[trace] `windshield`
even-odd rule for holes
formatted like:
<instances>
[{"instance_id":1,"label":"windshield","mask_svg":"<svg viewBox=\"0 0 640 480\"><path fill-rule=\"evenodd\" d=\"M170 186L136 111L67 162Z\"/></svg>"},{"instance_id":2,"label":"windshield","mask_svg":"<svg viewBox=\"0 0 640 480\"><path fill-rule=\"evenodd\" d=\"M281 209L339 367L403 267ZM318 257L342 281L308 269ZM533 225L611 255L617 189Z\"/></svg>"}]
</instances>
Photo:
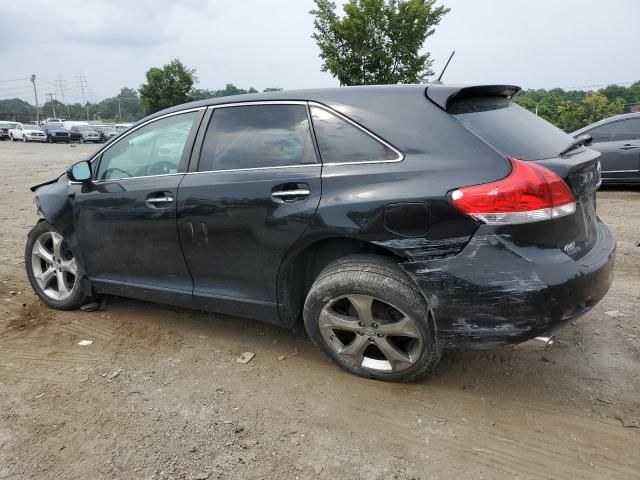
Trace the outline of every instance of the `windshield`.
<instances>
[{"instance_id":1,"label":"windshield","mask_svg":"<svg viewBox=\"0 0 640 480\"><path fill-rule=\"evenodd\" d=\"M24 125L24 129L26 130L41 131L42 129L40 127L31 125Z\"/></svg>"},{"instance_id":2,"label":"windshield","mask_svg":"<svg viewBox=\"0 0 640 480\"><path fill-rule=\"evenodd\" d=\"M93 129L90 126L86 125L76 125L76 129L80 131L89 131Z\"/></svg>"},{"instance_id":3,"label":"windshield","mask_svg":"<svg viewBox=\"0 0 640 480\"><path fill-rule=\"evenodd\" d=\"M447 106L447 111L457 119L467 128L503 154L526 160L534 160L558 156L573 140L570 136L538 116L521 107L508 99L501 97L474 97L454 100Z\"/></svg>"},{"instance_id":4,"label":"windshield","mask_svg":"<svg viewBox=\"0 0 640 480\"><path fill-rule=\"evenodd\" d=\"M59 123L49 123L48 125L47 123L47 128L52 129L63 129L63 125Z\"/></svg>"}]
</instances>

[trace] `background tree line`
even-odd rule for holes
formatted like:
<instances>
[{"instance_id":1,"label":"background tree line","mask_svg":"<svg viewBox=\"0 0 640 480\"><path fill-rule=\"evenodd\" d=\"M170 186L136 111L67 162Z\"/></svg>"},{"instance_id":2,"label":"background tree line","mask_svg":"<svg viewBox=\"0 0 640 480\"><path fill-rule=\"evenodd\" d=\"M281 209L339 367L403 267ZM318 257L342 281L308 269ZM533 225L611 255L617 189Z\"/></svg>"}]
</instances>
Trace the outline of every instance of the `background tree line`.
<instances>
[{"instance_id":1,"label":"background tree line","mask_svg":"<svg viewBox=\"0 0 640 480\"><path fill-rule=\"evenodd\" d=\"M571 132L589 124L610 116L622 113L635 105L640 107L640 80L628 87L617 85L610 85L596 91L552 89L551 90L537 89L526 90L521 92L514 98L515 102L535 113L567 132Z\"/></svg>"},{"instance_id":2,"label":"background tree line","mask_svg":"<svg viewBox=\"0 0 640 480\"><path fill-rule=\"evenodd\" d=\"M337 4L331 0L314 0L315 8L309 12L313 17L314 32L312 36L319 48L323 71L328 71L343 85L364 85L426 82L433 75L431 54L423 48L426 39L432 35L442 19L450 10L432 0L349 0L342 5L342 14L337 13ZM197 89L198 80L195 69L188 68L178 58L161 67L152 67L145 74L146 81L138 90L125 87L115 96L97 103L64 105L56 101L44 103L42 110L44 116L59 116L75 119L101 119L105 121L134 121L157 111L190 101L256 92L256 88L243 89L231 84L220 90ZM621 113L629 106L640 103L640 81L628 87L614 85L595 91L552 89L525 90L515 97L514 101L564 130L570 132L606 117ZM18 99L0 101L0 112L34 111L34 107ZM281 90L278 88L268 88L263 91Z\"/></svg>"},{"instance_id":3,"label":"background tree line","mask_svg":"<svg viewBox=\"0 0 640 480\"><path fill-rule=\"evenodd\" d=\"M75 120L98 120L106 122L134 122L156 111L186 102L211 98L259 92L255 88L243 89L228 82L224 89L212 90L194 88L197 81L194 70L189 69L176 59L161 68L152 67L146 74L148 81L138 89L123 87L117 95L97 102L88 102L84 105L77 103L63 103L55 99L40 105L41 118L54 117ZM36 107L28 102L18 98L0 100L0 119L25 118L35 119ZM263 91L278 91L282 89L271 87Z\"/></svg>"}]
</instances>

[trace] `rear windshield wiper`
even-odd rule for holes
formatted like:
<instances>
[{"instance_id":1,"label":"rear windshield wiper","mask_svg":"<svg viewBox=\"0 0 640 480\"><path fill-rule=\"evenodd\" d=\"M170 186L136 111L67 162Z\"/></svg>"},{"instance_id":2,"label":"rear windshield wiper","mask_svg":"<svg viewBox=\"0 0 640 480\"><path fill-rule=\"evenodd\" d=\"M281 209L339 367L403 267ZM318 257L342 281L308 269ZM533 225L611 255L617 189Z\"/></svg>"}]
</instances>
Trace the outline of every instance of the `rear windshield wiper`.
<instances>
[{"instance_id":1,"label":"rear windshield wiper","mask_svg":"<svg viewBox=\"0 0 640 480\"><path fill-rule=\"evenodd\" d=\"M587 134L583 134L585 135L581 135L573 140L568 146L559 153L559 155L563 155L567 153L576 147L584 145L592 140L592 139L591 135Z\"/></svg>"}]
</instances>

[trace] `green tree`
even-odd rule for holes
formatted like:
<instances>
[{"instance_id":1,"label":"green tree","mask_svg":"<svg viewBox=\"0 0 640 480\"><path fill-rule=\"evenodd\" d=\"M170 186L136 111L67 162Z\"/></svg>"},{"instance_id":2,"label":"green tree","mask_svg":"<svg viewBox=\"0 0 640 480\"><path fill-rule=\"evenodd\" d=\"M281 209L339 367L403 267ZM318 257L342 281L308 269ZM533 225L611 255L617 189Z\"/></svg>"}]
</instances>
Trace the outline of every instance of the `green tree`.
<instances>
[{"instance_id":1,"label":"green tree","mask_svg":"<svg viewBox=\"0 0 640 480\"><path fill-rule=\"evenodd\" d=\"M188 69L179 59L175 59L161 68L154 67L149 69L146 73L147 83L142 85L139 90L143 108L146 114L150 114L166 108L186 102L191 99L190 94L193 86L197 79L194 74L196 70Z\"/></svg>"},{"instance_id":2,"label":"green tree","mask_svg":"<svg viewBox=\"0 0 640 480\"><path fill-rule=\"evenodd\" d=\"M219 90L193 89L190 95L192 100L201 100L211 98L215 98L228 96L235 95L240 95L250 93L259 93L255 88L251 87L247 90L239 88L232 84L226 84L225 89Z\"/></svg>"},{"instance_id":3,"label":"green tree","mask_svg":"<svg viewBox=\"0 0 640 480\"><path fill-rule=\"evenodd\" d=\"M330 0L314 0L317 7L309 12L315 17L314 24L315 31L312 35L320 49L320 56L323 60L322 71L329 71L343 85L418 83L433 74L431 67L433 61L429 52L419 53L425 40L434 33L436 27L449 9L442 6L435 6L435 0L349 0L343 7L344 15L341 19L336 12L336 4Z\"/></svg>"},{"instance_id":4,"label":"green tree","mask_svg":"<svg viewBox=\"0 0 640 480\"><path fill-rule=\"evenodd\" d=\"M590 124L611 116L622 113L624 109L624 99L619 97L610 102L604 93L595 93L579 102L564 101L558 107L558 120L556 125L567 132L571 132Z\"/></svg>"}]
</instances>

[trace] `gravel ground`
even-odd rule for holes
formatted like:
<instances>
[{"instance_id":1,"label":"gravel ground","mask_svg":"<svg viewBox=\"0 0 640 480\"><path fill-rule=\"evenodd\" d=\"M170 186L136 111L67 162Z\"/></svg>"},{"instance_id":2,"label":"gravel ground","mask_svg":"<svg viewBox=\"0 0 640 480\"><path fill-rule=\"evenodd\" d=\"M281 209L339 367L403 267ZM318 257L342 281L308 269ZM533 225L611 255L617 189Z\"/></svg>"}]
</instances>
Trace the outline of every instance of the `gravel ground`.
<instances>
[{"instance_id":1,"label":"gravel ground","mask_svg":"<svg viewBox=\"0 0 640 480\"><path fill-rule=\"evenodd\" d=\"M559 345L550 351L511 349L447 352L434 376L414 384L390 384L363 380L340 371L317 351L302 332L291 332L257 322L122 299L110 299L104 312L57 312L42 305L28 285L23 262L25 235L36 219L28 186L50 178L98 148L90 145L47 145L1 142L0 147L1 214L0 265L0 478L203 479L207 478L278 479L402 479L477 478L640 479L640 246L640 189L607 189L599 194L599 214L614 230L618 239L616 277L611 291L591 313L559 332ZM257 354L247 365L235 361L245 350ZM80 340L94 340L90 346L78 346Z\"/></svg>"}]
</instances>

